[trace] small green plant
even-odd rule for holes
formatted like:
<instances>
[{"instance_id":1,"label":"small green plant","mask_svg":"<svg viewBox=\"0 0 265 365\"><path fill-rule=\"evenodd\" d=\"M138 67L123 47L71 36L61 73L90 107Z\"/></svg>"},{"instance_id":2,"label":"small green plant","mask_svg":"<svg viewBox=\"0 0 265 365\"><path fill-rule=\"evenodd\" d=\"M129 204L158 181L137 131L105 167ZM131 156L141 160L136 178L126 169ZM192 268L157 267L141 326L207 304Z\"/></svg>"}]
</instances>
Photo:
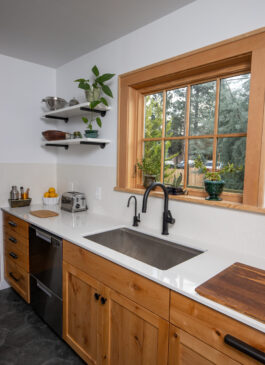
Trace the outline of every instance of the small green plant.
<instances>
[{"instance_id":1,"label":"small green plant","mask_svg":"<svg viewBox=\"0 0 265 365\"><path fill-rule=\"evenodd\" d=\"M176 188L180 187L180 186L182 179L182 173L180 173L178 177L178 178L174 175L173 181L171 185L172 185L172 187Z\"/></svg>"},{"instance_id":2,"label":"small green plant","mask_svg":"<svg viewBox=\"0 0 265 365\"><path fill-rule=\"evenodd\" d=\"M214 181L218 181L222 180L222 175L224 175L230 173L238 172L243 170L243 166L237 167L235 167L233 163L227 163L226 165L219 169L214 171L209 171L205 165L200 155L194 160L194 165L198 170L199 168L199 172L204 174L205 176L205 180Z\"/></svg>"},{"instance_id":3,"label":"small green plant","mask_svg":"<svg viewBox=\"0 0 265 365\"><path fill-rule=\"evenodd\" d=\"M90 82L90 81L91 80L82 78L75 80L75 82L79 82L78 87L83 90L88 91L92 91L95 89L99 89L103 91L103 93L112 98L113 98L113 94L109 86L104 84L111 79L115 76L115 74L107 73L100 75L98 68L95 64L92 69L92 71L94 75L94 79ZM91 109L94 109L98 104L102 103L106 106L108 106L108 101L104 98L106 97L99 97L95 100L91 101L90 106Z\"/></svg>"},{"instance_id":4,"label":"small green plant","mask_svg":"<svg viewBox=\"0 0 265 365\"><path fill-rule=\"evenodd\" d=\"M152 158L144 158L146 157L142 158L141 162L137 162L137 168L141 170L142 171L144 175L158 176L160 173L161 164L160 159L156 158L150 159Z\"/></svg>"},{"instance_id":5,"label":"small green plant","mask_svg":"<svg viewBox=\"0 0 265 365\"><path fill-rule=\"evenodd\" d=\"M88 118L84 117L82 117L83 122L86 124L87 124L87 128L90 130L92 130L92 124L93 120L90 120L89 122ZM102 123L100 118L98 117L97 116L96 121L97 125L101 128L102 127Z\"/></svg>"}]
</instances>

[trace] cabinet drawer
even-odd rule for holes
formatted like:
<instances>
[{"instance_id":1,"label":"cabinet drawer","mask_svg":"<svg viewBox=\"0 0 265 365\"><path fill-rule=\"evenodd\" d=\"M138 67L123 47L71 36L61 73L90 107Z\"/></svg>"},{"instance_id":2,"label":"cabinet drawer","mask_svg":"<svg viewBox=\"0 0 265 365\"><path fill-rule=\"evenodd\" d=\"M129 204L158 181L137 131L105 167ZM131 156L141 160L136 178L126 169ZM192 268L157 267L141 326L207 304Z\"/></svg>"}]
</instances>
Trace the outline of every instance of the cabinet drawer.
<instances>
[{"instance_id":1,"label":"cabinet drawer","mask_svg":"<svg viewBox=\"0 0 265 365\"><path fill-rule=\"evenodd\" d=\"M29 274L6 257L5 260L5 278L8 283L29 303L30 301L29 278Z\"/></svg>"},{"instance_id":2,"label":"cabinet drawer","mask_svg":"<svg viewBox=\"0 0 265 365\"><path fill-rule=\"evenodd\" d=\"M14 231L11 231L8 227L4 226L3 228L4 238L4 242L11 243L13 246L26 253L28 253L29 247L29 243L28 239L27 239L18 233Z\"/></svg>"},{"instance_id":3,"label":"cabinet drawer","mask_svg":"<svg viewBox=\"0 0 265 365\"><path fill-rule=\"evenodd\" d=\"M28 253L26 253L20 250L12 243L8 241L6 241L5 244L5 254L8 259L13 262L17 265L19 266L27 272L29 272L29 257Z\"/></svg>"},{"instance_id":4,"label":"cabinet drawer","mask_svg":"<svg viewBox=\"0 0 265 365\"><path fill-rule=\"evenodd\" d=\"M71 243L64 241L63 250L63 259L74 266L101 282L132 300L156 314L165 319L169 320L169 289L168 289L114 263Z\"/></svg>"},{"instance_id":5,"label":"cabinet drawer","mask_svg":"<svg viewBox=\"0 0 265 365\"><path fill-rule=\"evenodd\" d=\"M224 343L224 337L228 334L242 341L258 350L265 352L265 334L239 322L199 303L177 293L172 291L171 293L170 316L170 322L185 331L202 341L222 352L231 358L243 364L260 364L248 356Z\"/></svg>"},{"instance_id":6,"label":"cabinet drawer","mask_svg":"<svg viewBox=\"0 0 265 365\"><path fill-rule=\"evenodd\" d=\"M4 213L3 218L3 222L4 226L8 227L9 231L18 233L19 234L25 238L28 239L29 235L28 230L28 223L14 216L7 213Z\"/></svg>"}]
</instances>

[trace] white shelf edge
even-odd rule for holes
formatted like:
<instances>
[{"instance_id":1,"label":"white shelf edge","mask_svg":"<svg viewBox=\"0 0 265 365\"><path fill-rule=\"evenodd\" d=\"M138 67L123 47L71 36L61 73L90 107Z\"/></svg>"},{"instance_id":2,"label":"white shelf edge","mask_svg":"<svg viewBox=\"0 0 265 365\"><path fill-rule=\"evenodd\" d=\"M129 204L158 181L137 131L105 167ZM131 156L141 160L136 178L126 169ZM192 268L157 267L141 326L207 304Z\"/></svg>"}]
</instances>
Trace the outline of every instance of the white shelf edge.
<instances>
[{"instance_id":1,"label":"white shelf edge","mask_svg":"<svg viewBox=\"0 0 265 365\"><path fill-rule=\"evenodd\" d=\"M47 116L53 117L52 116L64 117L68 118L72 116L77 116L88 112L90 111L81 111L80 108L83 107L89 108L90 106L90 102L87 102L79 104L69 107L67 107L59 109L52 111L48 111L43 115L41 116L44 118ZM111 109L112 108L108 107L101 103L102 104L97 105L97 107L93 110L101 111L103 112Z\"/></svg>"},{"instance_id":2,"label":"white shelf edge","mask_svg":"<svg viewBox=\"0 0 265 365\"><path fill-rule=\"evenodd\" d=\"M106 139L90 138L79 138L77 139L69 139L59 140L47 141L43 141L42 146L47 146L56 144L57 145L74 145L83 144L80 142L88 142L92 144L107 144L111 143L111 141Z\"/></svg>"}]
</instances>

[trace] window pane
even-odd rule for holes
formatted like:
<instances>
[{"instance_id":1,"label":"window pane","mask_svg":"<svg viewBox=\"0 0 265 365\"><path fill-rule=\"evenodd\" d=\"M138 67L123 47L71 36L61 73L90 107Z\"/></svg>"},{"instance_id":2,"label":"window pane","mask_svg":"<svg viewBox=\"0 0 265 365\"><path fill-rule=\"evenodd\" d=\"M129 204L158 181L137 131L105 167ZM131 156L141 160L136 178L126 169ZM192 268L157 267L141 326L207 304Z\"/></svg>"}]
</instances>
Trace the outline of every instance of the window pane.
<instances>
[{"instance_id":1,"label":"window pane","mask_svg":"<svg viewBox=\"0 0 265 365\"><path fill-rule=\"evenodd\" d=\"M216 81L209 82L191 86L190 114L190 120L189 135L202 135L213 134L214 130L215 107L216 93Z\"/></svg>"},{"instance_id":2,"label":"window pane","mask_svg":"<svg viewBox=\"0 0 265 365\"><path fill-rule=\"evenodd\" d=\"M160 181L161 161L161 142L153 141L149 141L144 143L144 157L146 161L146 165L148 166L148 171L144 172L143 173L143 174L152 175L156 175L157 181Z\"/></svg>"},{"instance_id":3,"label":"window pane","mask_svg":"<svg viewBox=\"0 0 265 365\"><path fill-rule=\"evenodd\" d=\"M213 138L206 138L202 139L195 139L189 140L189 156L188 179L188 187L204 187L204 175L198 173L198 169L194 168L194 160L200 155L202 159L207 165L210 169L212 165L213 147Z\"/></svg>"},{"instance_id":4,"label":"window pane","mask_svg":"<svg viewBox=\"0 0 265 365\"><path fill-rule=\"evenodd\" d=\"M185 135L185 130L186 108L186 100L187 88L181 88L173 90L167 91L166 100L166 136L181 136Z\"/></svg>"},{"instance_id":5,"label":"window pane","mask_svg":"<svg viewBox=\"0 0 265 365\"><path fill-rule=\"evenodd\" d=\"M174 177L174 175L177 179L181 173L182 177L181 185L183 185L184 171L185 148L185 141L183 140L176 140L174 141L166 141L165 144L165 150L164 173L164 183L168 184L172 184Z\"/></svg>"},{"instance_id":6,"label":"window pane","mask_svg":"<svg viewBox=\"0 0 265 365\"><path fill-rule=\"evenodd\" d=\"M163 93L159 93L155 94L149 95L145 97L145 138L158 138L162 136L162 131L163 109Z\"/></svg>"},{"instance_id":7,"label":"window pane","mask_svg":"<svg viewBox=\"0 0 265 365\"><path fill-rule=\"evenodd\" d=\"M218 133L238 133L247 131L248 111L249 96L250 74L244 74L246 75L241 75L224 79L221 80L220 87L219 115L218 126Z\"/></svg>"},{"instance_id":8,"label":"window pane","mask_svg":"<svg viewBox=\"0 0 265 365\"><path fill-rule=\"evenodd\" d=\"M228 163L233 163L236 167L245 166L246 137L240 137L238 138L219 138L217 145L217 161L222 167ZM225 190L241 191L243 190L244 176L244 167L243 170L235 173L226 174L222 177L225 181Z\"/></svg>"}]
</instances>

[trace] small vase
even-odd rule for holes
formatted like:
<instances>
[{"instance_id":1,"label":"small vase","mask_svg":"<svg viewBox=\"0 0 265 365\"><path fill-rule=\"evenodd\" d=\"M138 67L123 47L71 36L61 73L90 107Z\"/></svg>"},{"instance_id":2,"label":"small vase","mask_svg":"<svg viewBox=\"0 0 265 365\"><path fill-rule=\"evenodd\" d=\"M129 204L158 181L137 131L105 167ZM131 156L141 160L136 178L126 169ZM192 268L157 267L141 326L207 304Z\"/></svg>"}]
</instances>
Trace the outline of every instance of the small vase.
<instances>
[{"instance_id":1,"label":"small vase","mask_svg":"<svg viewBox=\"0 0 265 365\"><path fill-rule=\"evenodd\" d=\"M220 196L223 190L225 183L223 180L216 181L204 180L205 188L206 192L210 195L204 199L214 201L219 201L223 200L218 196Z\"/></svg>"},{"instance_id":2,"label":"small vase","mask_svg":"<svg viewBox=\"0 0 265 365\"><path fill-rule=\"evenodd\" d=\"M99 88L94 88L96 87L92 88L92 90L85 90L85 92L86 98L88 102L91 102L99 100L100 95L101 91L101 89Z\"/></svg>"},{"instance_id":3,"label":"small vase","mask_svg":"<svg viewBox=\"0 0 265 365\"><path fill-rule=\"evenodd\" d=\"M87 138L97 138L98 136L98 130L85 130L84 136Z\"/></svg>"},{"instance_id":4,"label":"small vase","mask_svg":"<svg viewBox=\"0 0 265 365\"><path fill-rule=\"evenodd\" d=\"M144 184L143 184L145 188L148 188L152 183L156 181L156 176L154 175L144 175Z\"/></svg>"}]
</instances>

